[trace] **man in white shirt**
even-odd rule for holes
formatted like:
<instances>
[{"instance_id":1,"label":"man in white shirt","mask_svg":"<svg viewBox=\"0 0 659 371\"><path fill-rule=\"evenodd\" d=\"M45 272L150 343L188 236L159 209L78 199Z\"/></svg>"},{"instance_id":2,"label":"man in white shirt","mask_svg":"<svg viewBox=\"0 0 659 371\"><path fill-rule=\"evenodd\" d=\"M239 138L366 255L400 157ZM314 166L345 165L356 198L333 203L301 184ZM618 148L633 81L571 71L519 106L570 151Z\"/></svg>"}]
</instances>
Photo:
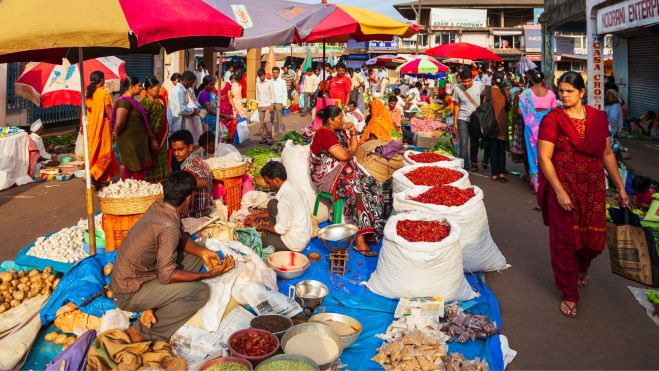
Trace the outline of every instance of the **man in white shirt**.
<instances>
[{"instance_id":1,"label":"man in white shirt","mask_svg":"<svg viewBox=\"0 0 659 371\"><path fill-rule=\"evenodd\" d=\"M303 105L300 111L301 117L311 110L312 97L316 92L318 88L318 81L312 69L308 68L302 82L302 87Z\"/></svg>"},{"instance_id":2,"label":"man in white shirt","mask_svg":"<svg viewBox=\"0 0 659 371\"><path fill-rule=\"evenodd\" d=\"M258 76L256 84L256 97L259 116L261 139L260 144L264 144L273 145L273 138L271 118L271 113L274 108L275 98L274 85L272 80L266 80L265 69L259 69L257 73Z\"/></svg>"},{"instance_id":3,"label":"man in white shirt","mask_svg":"<svg viewBox=\"0 0 659 371\"><path fill-rule=\"evenodd\" d=\"M210 74L206 68L204 63L198 63L197 68L194 72L195 77L196 79L196 83L195 88L199 88L204 77Z\"/></svg>"},{"instance_id":4,"label":"man in white shirt","mask_svg":"<svg viewBox=\"0 0 659 371\"><path fill-rule=\"evenodd\" d=\"M192 108L192 105L188 104L186 99L187 89L195 85L196 78L194 72L186 71L181 74L179 82L175 85L173 89L168 92L168 101L167 114L170 134L182 129L183 118L199 114L199 109Z\"/></svg>"},{"instance_id":5,"label":"man in white shirt","mask_svg":"<svg viewBox=\"0 0 659 371\"><path fill-rule=\"evenodd\" d=\"M223 76L223 81L227 82L225 83L230 83L230 79L232 75L234 72L234 66L230 64L227 69Z\"/></svg>"},{"instance_id":6,"label":"man in white shirt","mask_svg":"<svg viewBox=\"0 0 659 371\"><path fill-rule=\"evenodd\" d=\"M484 73L481 79L482 82L484 86L492 86L492 71L489 70Z\"/></svg>"},{"instance_id":7,"label":"man in white shirt","mask_svg":"<svg viewBox=\"0 0 659 371\"><path fill-rule=\"evenodd\" d=\"M43 140L40 135L43 130L43 124L40 118L31 124L29 137L39 151L39 159L35 165L32 176L35 178L38 178L42 165L41 161L48 161L52 158L51 154L46 151Z\"/></svg>"},{"instance_id":8,"label":"man in white shirt","mask_svg":"<svg viewBox=\"0 0 659 371\"><path fill-rule=\"evenodd\" d=\"M420 99L422 86L421 82L417 81L414 86L414 87L408 90L407 95L407 102L410 106L409 108L410 110L419 109L419 105L421 102L421 97Z\"/></svg>"},{"instance_id":9,"label":"man in white shirt","mask_svg":"<svg viewBox=\"0 0 659 371\"><path fill-rule=\"evenodd\" d=\"M273 122L274 130L273 134L276 139L284 130L282 119L282 115L283 107L286 106L288 93L287 84L283 77L281 76L279 67L274 67L272 70L272 80L274 92L274 108L271 114L271 121Z\"/></svg>"},{"instance_id":10,"label":"man in white shirt","mask_svg":"<svg viewBox=\"0 0 659 371\"><path fill-rule=\"evenodd\" d=\"M264 232L262 243L264 247L273 246L277 252L289 250L299 252L305 249L311 238L312 228L310 210L305 201L305 196L300 187L287 180L287 174L284 165L278 161L270 161L261 169L261 175L271 190L276 191L275 198L268 203L267 211L247 218L244 224L255 226L257 230Z\"/></svg>"},{"instance_id":11,"label":"man in white shirt","mask_svg":"<svg viewBox=\"0 0 659 371\"><path fill-rule=\"evenodd\" d=\"M453 111L454 115L454 127L459 134L459 156L464 159L465 170L478 171L478 165L479 137L470 134L469 128L471 115L481 103L481 96L484 88L482 82L473 81L470 69L464 69L459 74L461 84L456 86L453 90L452 101L454 105Z\"/></svg>"}]
</instances>

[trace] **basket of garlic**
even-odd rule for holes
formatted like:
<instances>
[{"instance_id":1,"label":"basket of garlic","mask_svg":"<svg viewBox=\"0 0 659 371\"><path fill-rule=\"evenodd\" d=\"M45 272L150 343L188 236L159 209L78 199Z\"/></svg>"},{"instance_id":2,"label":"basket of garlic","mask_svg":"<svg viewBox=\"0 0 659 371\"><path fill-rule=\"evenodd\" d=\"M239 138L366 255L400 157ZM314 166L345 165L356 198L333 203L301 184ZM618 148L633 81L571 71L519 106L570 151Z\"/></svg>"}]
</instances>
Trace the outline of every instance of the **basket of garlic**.
<instances>
[{"instance_id":1,"label":"basket of garlic","mask_svg":"<svg viewBox=\"0 0 659 371\"><path fill-rule=\"evenodd\" d=\"M247 171L249 165L245 162L238 162L229 158L225 157L219 157L215 158L211 158L204 160L209 166L212 172L213 178L219 180L233 178L238 177L242 177Z\"/></svg>"},{"instance_id":2,"label":"basket of garlic","mask_svg":"<svg viewBox=\"0 0 659 371\"><path fill-rule=\"evenodd\" d=\"M139 180L127 179L112 183L98 192L98 197L101 211L106 214L113 215L126 215L143 214L151 205L154 201L163 199L163 189L161 184L155 184Z\"/></svg>"}]
</instances>

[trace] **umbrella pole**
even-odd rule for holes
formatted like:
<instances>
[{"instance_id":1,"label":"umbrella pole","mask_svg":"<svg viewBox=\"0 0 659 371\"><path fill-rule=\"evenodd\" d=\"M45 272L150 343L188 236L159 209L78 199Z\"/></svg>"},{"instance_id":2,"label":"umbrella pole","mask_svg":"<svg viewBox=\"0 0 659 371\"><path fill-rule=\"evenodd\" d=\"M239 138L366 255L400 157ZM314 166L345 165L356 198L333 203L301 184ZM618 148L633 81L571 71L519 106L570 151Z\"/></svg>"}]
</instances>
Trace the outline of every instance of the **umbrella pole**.
<instances>
[{"instance_id":1,"label":"umbrella pole","mask_svg":"<svg viewBox=\"0 0 659 371\"><path fill-rule=\"evenodd\" d=\"M219 109L221 101L221 95L218 91L217 104L216 112L215 135L215 150L213 154L214 157L218 150L218 145L220 142L219 134L220 116L220 109ZM221 91L222 86L223 76L223 72L222 74L223 69L222 58L223 60L222 52L219 52L219 56L218 77L218 81L219 81L218 85Z\"/></svg>"},{"instance_id":2,"label":"umbrella pole","mask_svg":"<svg viewBox=\"0 0 659 371\"><path fill-rule=\"evenodd\" d=\"M86 190L86 207L88 222L89 246L90 255L96 255L96 249L95 226L93 199L93 192L91 186L88 133L88 126L85 99L84 73L83 60L83 52L82 48L78 48L78 56L79 60L78 65L80 77L81 91L81 119L83 131L83 143L85 170Z\"/></svg>"},{"instance_id":3,"label":"umbrella pole","mask_svg":"<svg viewBox=\"0 0 659 371\"><path fill-rule=\"evenodd\" d=\"M327 40L323 39L323 63L322 74L323 78L322 85L322 95L324 99L326 84L327 77L326 74L326 41Z\"/></svg>"}]
</instances>

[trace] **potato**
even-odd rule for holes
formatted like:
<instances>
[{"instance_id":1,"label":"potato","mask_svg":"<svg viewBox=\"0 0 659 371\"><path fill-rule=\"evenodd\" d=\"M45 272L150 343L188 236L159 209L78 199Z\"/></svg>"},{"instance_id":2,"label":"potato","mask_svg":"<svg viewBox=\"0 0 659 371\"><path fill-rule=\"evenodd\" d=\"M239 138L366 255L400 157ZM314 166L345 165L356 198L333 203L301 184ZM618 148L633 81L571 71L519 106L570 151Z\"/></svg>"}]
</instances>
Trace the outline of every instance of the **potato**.
<instances>
[{"instance_id":1,"label":"potato","mask_svg":"<svg viewBox=\"0 0 659 371\"><path fill-rule=\"evenodd\" d=\"M15 291L16 291L15 287L11 286L10 285L6 291L10 293L11 294Z\"/></svg>"},{"instance_id":2,"label":"potato","mask_svg":"<svg viewBox=\"0 0 659 371\"><path fill-rule=\"evenodd\" d=\"M29 287L24 283L19 283L16 288L20 291L24 292L28 292L29 291Z\"/></svg>"},{"instance_id":3,"label":"potato","mask_svg":"<svg viewBox=\"0 0 659 371\"><path fill-rule=\"evenodd\" d=\"M21 277L19 280L20 283L26 283L30 282L29 278L27 277Z\"/></svg>"},{"instance_id":4,"label":"potato","mask_svg":"<svg viewBox=\"0 0 659 371\"><path fill-rule=\"evenodd\" d=\"M20 282L18 279L15 279L10 282L13 287L15 288Z\"/></svg>"},{"instance_id":5,"label":"potato","mask_svg":"<svg viewBox=\"0 0 659 371\"><path fill-rule=\"evenodd\" d=\"M6 303L2 304L0 304L0 313L2 313L10 309L10 304Z\"/></svg>"},{"instance_id":6,"label":"potato","mask_svg":"<svg viewBox=\"0 0 659 371\"><path fill-rule=\"evenodd\" d=\"M39 275L39 271L35 269L30 271L29 271L28 275L29 277L33 277Z\"/></svg>"},{"instance_id":7,"label":"potato","mask_svg":"<svg viewBox=\"0 0 659 371\"><path fill-rule=\"evenodd\" d=\"M67 338L68 337L64 334L59 334L54 338L53 342L58 345L60 345L64 344Z\"/></svg>"},{"instance_id":8,"label":"potato","mask_svg":"<svg viewBox=\"0 0 659 371\"><path fill-rule=\"evenodd\" d=\"M109 290L106 293L106 297L111 299L112 297L113 299L113 292Z\"/></svg>"},{"instance_id":9,"label":"potato","mask_svg":"<svg viewBox=\"0 0 659 371\"><path fill-rule=\"evenodd\" d=\"M20 301L24 300L26 296L26 294L24 291L18 290L13 293L13 298Z\"/></svg>"},{"instance_id":10,"label":"potato","mask_svg":"<svg viewBox=\"0 0 659 371\"><path fill-rule=\"evenodd\" d=\"M50 295L51 291L50 288L46 287L42 289L41 292L42 295Z\"/></svg>"},{"instance_id":11,"label":"potato","mask_svg":"<svg viewBox=\"0 0 659 371\"><path fill-rule=\"evenodd\" d=\"M16 270L15 269L11 269L10 272L12 276L12 279L16 279L18 278L18 274Z\"/></svg>"},{"instance_id":12,"label":"potato","mask_svg":"<svg viewBox=\"0 0 659 371\"><path fill-rule=\"evenodd\" d=\"M58 335L58 333L56 332L51 332L47 334L44 339L45 341L50 342L54 340Z\"/></svg>"},{"instance_id":13,"label":"potato","mask_svg":"<svg viewBox=\"0 0 659 371\"><path fill-rule=\"evenodd\" d=\"M11 281L13 279L11 273L6 271L0 273L0 279L2 282L3 283L7 283Z\"/></svg>"},{"instance_id":14,"label":"potato","mask_svg":"<svg viewBox=\"0 0 659 371\"><path fill-rule=\"evenodd\" d=\"M46 282L53 282L56 278L57 277L53 275L49 275L46 279Z\"/></svg>"},{"instance_id":15,"label":"potato","mask_svg":"<svg viewBox=\"0 0 659 371\"><path fill-rule=\"evenodd\" d=\"M8 289L10 285L10 283L8 282L2 282L4 283L0 284L0 292L6 292Z\"/></svg>"},{"instance_id":16,"label":"potato","mask_svg":"<svg viewBox=\"0 0 659 371\"><path fill-rule=\"evenodd\" d=\"M16 273L18 273L19 278L21 278L25 277L26 273L24 270L20 270Z\"/></svg>"},{"instance_id":17,"label":"potato","mask_svg":"<svg viewBox=\"0 0 659 371\"><path fill-rule=\"evenodd\" d=\"M103 273L105 276L109 276L111 273L113 269L113 264L111 263L109 263L105 265L103 269Z\"/></svg>"},{"instance_id":18,"label":"potato","mask_svg":"<svg viewBox=\"0 0 659 371\"><path fill-rule=\"evenodd\" d=\"M16 307L22 303L18 300L14 299L10 301L10 305L12 308Z\"/></svg>"},{"instance_id":19,"label":"potato","mask_svg":"<svg viewBox=\"0 0 659 371\"><path fill-rule=\"evenodd\" d=\"M48 266L44 268L43 272L50 274L52 273L53 269L51 266Z\"/></svg>"},{"instance_id":20,"label":"potato","mask_svg":"<svg viewBox=\"0 0 659 371\"><path fill-rule=\"evenodd\" d=\"M66 338L65 344L66 346L70 346L71 345L77 341L77 338L75 336L71 336Z\"/></svg>"},{"instance_id":21,"label":"potato","mask_svg":"<svg viewBox=\"0 0 659 371\"><path fill-rule=\"evenodd\" d=\"M30 298L34 297L38 295L39 295L39 291L32 290L28 292L28 296L26 297Z\"/></svg>"},{"instance_id":22,"label":"potato","mask_svg":"<svg viewBox=\"0 0 659 371\"><path fill-rule=\"evenodd\" d=\"M56 278L54 282L53 283L53 289L55 289L59 283L60 282L60 278Z\"/></svg>"}]
</instances>

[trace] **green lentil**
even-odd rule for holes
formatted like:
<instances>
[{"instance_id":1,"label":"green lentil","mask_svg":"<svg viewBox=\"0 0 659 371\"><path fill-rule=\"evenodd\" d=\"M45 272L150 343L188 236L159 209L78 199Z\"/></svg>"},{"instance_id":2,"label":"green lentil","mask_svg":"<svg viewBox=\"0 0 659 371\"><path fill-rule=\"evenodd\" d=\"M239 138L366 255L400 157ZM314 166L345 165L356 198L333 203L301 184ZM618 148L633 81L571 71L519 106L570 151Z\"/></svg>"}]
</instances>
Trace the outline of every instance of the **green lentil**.
<instances>
[{"instance_id":1,"label":"green lentil","mask_svg":"<svg viewBox=\"0 0 659 371\"><path fill-rule=\"evenodd\" d=\"M222 363L217 363L205 369L205 371L248 371L249 369L242 364L235 362L226 362Z\"/></svg>"},{"instance_id":2,"label":"green lentil","mask_svg":"<svg viewBox=\"0 0 659 371\"><path fill-rule=\"evenodd\" d=\"M279 371L283 370L290 371L314 371L314 368L307 363L302 361L288 360L279 360L261 365L258 368L259 371Z\"/></svg>"}]
</instances>

